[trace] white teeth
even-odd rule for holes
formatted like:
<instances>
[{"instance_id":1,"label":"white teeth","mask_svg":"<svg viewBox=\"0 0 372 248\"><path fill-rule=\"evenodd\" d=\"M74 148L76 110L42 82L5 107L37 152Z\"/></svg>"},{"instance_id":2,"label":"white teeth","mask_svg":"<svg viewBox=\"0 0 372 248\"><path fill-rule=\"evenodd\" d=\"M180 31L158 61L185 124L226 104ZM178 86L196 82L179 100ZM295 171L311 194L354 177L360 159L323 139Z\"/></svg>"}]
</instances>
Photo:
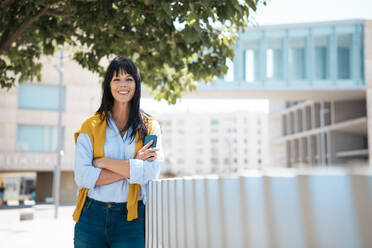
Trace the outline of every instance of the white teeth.
<instances>
[{"instance_id":1,"label":"white teeth","mask_svg":"<svg viewBox=\"0 0 372 248\"><path fill-rule=\"evenodd\" d=\"M128 91L119 91L119 94L128 94L130 92Z\"/></svg>"}]
</instances>

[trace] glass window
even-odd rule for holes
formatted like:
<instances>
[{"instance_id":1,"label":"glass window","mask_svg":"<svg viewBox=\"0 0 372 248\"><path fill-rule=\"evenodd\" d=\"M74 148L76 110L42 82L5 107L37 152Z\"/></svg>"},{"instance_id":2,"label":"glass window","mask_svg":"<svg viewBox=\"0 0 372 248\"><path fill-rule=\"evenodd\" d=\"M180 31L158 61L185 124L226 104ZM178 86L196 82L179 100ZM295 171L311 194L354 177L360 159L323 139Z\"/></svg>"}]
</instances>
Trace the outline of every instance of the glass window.
<instances>
[{"instance_id":1,"label":"glass window","mask_svg":"<svg viewBox=\"0 0 372 248\"><path fill-rule=\"evenodd\" d=\"M352 47L351 49L352 43L352 35L350 34L343 34L337 36L337 65L338 79L351 79L351 67Z\"/></svg>"},{"instance_id":2,"label":"glass window","mask_svg":"<svg viewBox=\"0 0 372 248\"><path fill-rule=\"evenodd\" d=\"M278 80L282 80L283 78L283 57L282 40L280 39L273 39L268 41L267 45L266 56L266 78L269 79Z\"/></svg>"},{"instance_id":3,"label":"glass window","mask_svg":"<svg viewBox=\"0 0 372 248\"><path fill-rule=\"evenodd\" d=\"M231 59L227 59L226 64L228 68L228 70L226 74L225 76L224 74L224 79L225 81L229 81L230 82L234 80L234 65L232 60Z\"/></svg>"},{"instance_id":4,"label":"glass window","mask_svg":"<svg viewBox=\"0 0 372 248\"><path fill-rule=\"evenodd\" d=\"M245 69L244 73L245 79L247 82L251 82L258 81L259 79L259 48L258 41L257 40L253 41L247 41L245 46L249 47L245 50L245 55L244 59Z\"/></svg>"},{"instance_id":5,"label":"glass window","mask_svg":"<svg viewBox=\"0 0 372 248\"><path fill-rule=\"evenodd\" d=\"M218 164L218 159L216 158L211 158L211 164L213 165Z\"/></svg>"},{"instance_id":6,"label":"glass window","mask_svg":"<svg viewBox=\"0 0 372 248\"><path fill-rule=\"evenodd\" d=\"M17 127L16 150L23 152L56 152L57 150L58 134L57 127L49 126L28 125L18 124ZM62 134L62 148L64 145L64 128Z\"/></svg>"},{"instance_id":7,"label":"glass window","mask_svg":"<svg viewBox=\"0 0 372 248\"><path fill-rule=\"evenodd\" d=\"M59 104L59 87L52 85L30 84L19 84L18 103L19 108L29 109L52 110L58 110ZM65 88L63 88L62 97L62 109L65 110Z\"/></svg>"},{"instance_id":8,"label":"glass window","mask_svg":"<svg viewBox=\"0 0 372 248\"><path fill-rule=\"evenodd\" d=\"M361 36L360 40L361 44L360 45L360 61L361 75L360 77L363 81L364 77L364 65L365 67L364 62L365 64L364 59L364 52L363 43L363 39Z\"/></svg>"},{"instance_id":9,"label":"glass window","mask_svg":"<svg viewBox=\"0 0 372 248\"><path fill-rule=\"evenodd\" d=\"M315 75L314 75L316 80L326 80L330 78L329 59L329 37L327 36L318 36L314 38L314 71Z\"/></svg>"},{"instance_id":10,"label":"glass window","mask_svg":"<svg viewBox=\"0 0 372 248\"><path fill-rule=\"evenodd\" d=\"M211 125L218 125L219 124L219 120L215 119L213 119L210 121Z\"/></svg>"},{"instance_id":11,"label":"glass window","mask_svg":"<svg viewBox=\"0 0 372 248\"><path fill-rule=\"evenodd\" d=\"M290 44L291 45L289 57L290 71L290 73L291 79L296 80L302 80L306 79L306 42L305 37L297 37L291 39Z\"/></svg>"}]
</instances>

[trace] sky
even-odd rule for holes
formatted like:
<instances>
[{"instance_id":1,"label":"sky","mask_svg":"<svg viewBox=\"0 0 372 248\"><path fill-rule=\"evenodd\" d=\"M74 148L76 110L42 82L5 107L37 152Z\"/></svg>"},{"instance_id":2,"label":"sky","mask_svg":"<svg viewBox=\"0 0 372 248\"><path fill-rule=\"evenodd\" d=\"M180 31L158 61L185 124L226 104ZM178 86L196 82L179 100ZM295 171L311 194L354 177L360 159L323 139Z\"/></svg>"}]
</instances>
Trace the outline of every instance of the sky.
<instances>
[{"instance_id":1,"label":"sky","mask_svg":"<svg viewBox=\"0 0 372 248\"><path fill-rule=\"evenodd\" d=\"M296 0L269 0L266 6L259 5L257 12L252 15L252 21L258 25L279 24L289 23L308 22L326 21L350 19L368 19L372 20L372 0Z\"/></svg>"},{"instance_id":2,"label":"sky","mask_svg":"<svg viewBox=\"0 0 372 248\"><path fill-rule=\"evenodd\" d=\"M336 20L353 19L367 19L372 20L372 0L280 0L267 0L267 6L259 5L257 11L251 15L250 19L253 25L267 25L293 23L306 22L332 21ZM269 112L269 106L268 100L260 99L223 99L219 100L203 99L194 100L190 99L182 99L174 106L168 106L165 101L160 102L149 99L142 99L141 106L145 111L161 113L189 112L232 112L236 111L263 112Z\"/></svg>"}]
</instances>

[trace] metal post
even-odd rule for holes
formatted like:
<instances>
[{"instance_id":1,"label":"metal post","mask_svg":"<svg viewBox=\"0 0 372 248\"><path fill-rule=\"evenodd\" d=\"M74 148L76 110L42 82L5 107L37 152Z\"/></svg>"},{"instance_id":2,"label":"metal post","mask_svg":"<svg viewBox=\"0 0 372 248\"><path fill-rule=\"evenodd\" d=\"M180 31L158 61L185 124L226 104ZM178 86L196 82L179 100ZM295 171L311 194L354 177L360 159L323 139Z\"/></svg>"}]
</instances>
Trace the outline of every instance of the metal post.
<instances>
[{"instance_id":1,"label":"metal post","mask_svg":"<svg viewBox=\"0 0 372 248\"><path fill-rule=\"evenodd\" d=\"M60 64L58 68L59 74L59 96L58 117L58 135L57 156L57 164L55 169L54 178L54 183L55 187L54 188L55 192L54 197L55 209L55 213L54 218L57 219L58 217L58 209L60 202L60 188L61 166L61 157L63 152L62 149L62 116L62 109L63 99L62 100L63 83L63 47L60 52Z\"/></svg>"}]
</instances>

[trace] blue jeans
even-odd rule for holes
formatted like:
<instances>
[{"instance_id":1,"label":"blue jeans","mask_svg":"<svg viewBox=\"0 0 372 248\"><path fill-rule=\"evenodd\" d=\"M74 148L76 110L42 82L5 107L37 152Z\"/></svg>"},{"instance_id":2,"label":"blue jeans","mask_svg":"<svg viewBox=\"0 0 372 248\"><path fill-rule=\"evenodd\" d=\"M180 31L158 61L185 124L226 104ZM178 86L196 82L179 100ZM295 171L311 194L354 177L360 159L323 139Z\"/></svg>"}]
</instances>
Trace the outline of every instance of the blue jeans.
<instances>
[{"instance_id":1,"label":"blue jeans","mask_svg":"<svg viewBox=\"0 0 372 248\"><path fill-rule=\"evenodd\" d=\"M75 225L74 236L74 248L104 248L108 247L113 248L145 248L145 207L142 201L138 201L138 218L131 221L127 221L127 214L126 203L107 203L95 200L88 197L87 198L79 220Z\"/></svg>"}]
</instances>

